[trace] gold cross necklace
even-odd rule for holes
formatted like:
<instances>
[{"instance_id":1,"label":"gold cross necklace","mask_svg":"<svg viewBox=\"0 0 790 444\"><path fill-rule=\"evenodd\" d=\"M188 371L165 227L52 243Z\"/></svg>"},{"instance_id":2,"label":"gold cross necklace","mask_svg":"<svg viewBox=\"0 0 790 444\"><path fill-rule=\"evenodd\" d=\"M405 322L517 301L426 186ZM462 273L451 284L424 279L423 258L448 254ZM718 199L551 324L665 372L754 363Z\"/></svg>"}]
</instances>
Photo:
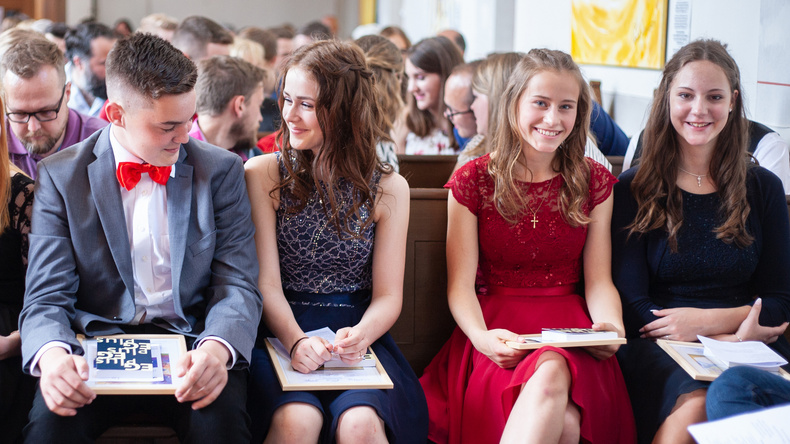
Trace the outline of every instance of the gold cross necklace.
<instances>
[{"instance_id":1,"label":"gold cross necklace","mask_svg":"<svg viewBox=\"0 0 790 444\"><path fill-rule=\"evenodd\" d=\"M532 209L529 203L525 203L528 209L532 214L532 218L530 221L533 225L533 229L535 229L536 225L539 221L536 216L537 212L538 212L549 195L551 191L551 187L553 183L553 181L556 176L553 176L549 183L549 185L546 194L540 202L534 211Z\"/></svg>"}]
</instances>

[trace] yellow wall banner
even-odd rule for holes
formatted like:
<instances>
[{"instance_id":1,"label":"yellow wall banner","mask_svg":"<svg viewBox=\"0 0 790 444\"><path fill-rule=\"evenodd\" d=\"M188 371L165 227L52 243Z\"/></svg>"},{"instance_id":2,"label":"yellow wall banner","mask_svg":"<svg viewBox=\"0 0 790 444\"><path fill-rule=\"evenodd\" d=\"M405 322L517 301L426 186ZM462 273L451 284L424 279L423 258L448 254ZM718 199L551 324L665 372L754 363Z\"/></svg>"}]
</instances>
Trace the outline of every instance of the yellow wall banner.
<instances>
[{"instance_id":1,"label":"yellow wall banner","mask_svg":"<svg viewBox=\"0 0 790 444\"><path fill-rule=\"evenodd\" d=\"M571 55L577 63L641 68L662 69L665 62L667 0L572 0L572 38Z\"/></svg>"}]
</instances>

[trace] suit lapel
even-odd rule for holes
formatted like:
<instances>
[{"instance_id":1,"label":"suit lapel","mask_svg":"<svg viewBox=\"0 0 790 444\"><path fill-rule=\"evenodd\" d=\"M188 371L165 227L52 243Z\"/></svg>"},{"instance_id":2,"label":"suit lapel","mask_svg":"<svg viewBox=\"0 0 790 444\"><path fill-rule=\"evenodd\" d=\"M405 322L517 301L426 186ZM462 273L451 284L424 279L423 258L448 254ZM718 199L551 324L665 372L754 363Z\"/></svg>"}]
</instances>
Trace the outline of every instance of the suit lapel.
<instances>
[{"instance_id":1,"label":"suit lapel","mask_svg":"<svg viewBox=\"0 0 790 444\"><path fill-rule=\"evenodd\" d=\"M183 267L186 250L187 237L190 219L192 196L192 188L193 166L183 162L187 156L186 151L182 145L179 158L175 167L175 176L167 181L167 196L168 222L170 237L170 253L173 294L176 313L182 318L184 317L180 297L180 279Z\"/></svg>"},{"instance_id":2,"label":"suit lapel","mask_svg":"<svg viewBox=\"0 0 790 444\"><path fill-rule=\"evenodd\" d=\"M119 273L129 293L133 298L134 290L133 273L128 235L120 190L116 176L116 166L109 140L109 128L100 137L94 148L95 161L88 165L88 176L91 190L101 224L110 250Z\"/></svg>"}]
</instances>

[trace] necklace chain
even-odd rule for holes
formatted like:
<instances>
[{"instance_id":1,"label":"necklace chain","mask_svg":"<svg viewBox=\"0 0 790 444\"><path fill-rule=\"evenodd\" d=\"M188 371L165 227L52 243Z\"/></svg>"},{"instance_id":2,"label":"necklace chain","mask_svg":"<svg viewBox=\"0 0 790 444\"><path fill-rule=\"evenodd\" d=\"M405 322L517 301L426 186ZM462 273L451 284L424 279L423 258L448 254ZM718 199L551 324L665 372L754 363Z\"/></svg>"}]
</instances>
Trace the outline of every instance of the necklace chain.
<instances>
[{"instance_id":1,"label":"necklace chain","mask_svg":"<svg viewBox=\"0 0 790 444\"><path fill-rule=\"evenodd\" d=\"M702 185L702 179L703 177L707 177L708 174L696 174L688 171L678 166L679 170L683 172L692 176L694 176L697 178L698 186L699 187L703 186Z\"/></svg>"},{"instance_id":2,"label":"necklace chain","mask_svg":"<svg viewBox=\"0 0 790 444\"><path fill-rule=\"evenodd\" d=\"M533 229L535 229L536 225L539 221L536 216L537 213L540 209L545 201L548 197L551 191L551 187L553 183L553 181L556 176L553 176L549 183L547 191L545 195L538 205L534 211L532 209L528 202L525 203L528 209L532 214L533 218L529 221L533 223Z\"/></svg>"}]
</instances>

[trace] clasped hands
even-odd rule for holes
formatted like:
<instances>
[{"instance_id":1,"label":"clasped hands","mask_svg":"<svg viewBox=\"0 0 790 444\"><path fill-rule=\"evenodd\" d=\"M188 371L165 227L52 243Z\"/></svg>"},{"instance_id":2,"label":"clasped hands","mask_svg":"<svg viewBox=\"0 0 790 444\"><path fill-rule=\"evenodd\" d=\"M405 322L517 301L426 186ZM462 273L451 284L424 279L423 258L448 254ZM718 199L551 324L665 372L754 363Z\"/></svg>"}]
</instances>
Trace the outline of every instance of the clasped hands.
<instances>
[{"instance_id":1,"label":"clasped hands","mask_svg":"<svg viewBox=\"0 0 790 444\"><path fill-rule=\"evenodd\" d=\"M494 362L501 368L513 368L519 363L530 350L522 350L512 348L505 343L511 341L516 342L520 342L520 336L506 329L492 329L480 333L474 339L470 338L475 348ZM602 360L607 359L613 355L618 349L620 345L608 345L604 346L596 346L584 347L584 350L597 359ZM619 337L624 337L624 332L616 327L612 324L604 322L592 324L592 328L597 331L616 331Z\"/></svg>"},{"instance_id":2,"label":"clasped hands","mask_svg":"<svg viewBox=\"0 0 790 444\"><path fill-rule=\"evenodd\" d=\"M77 409L89 404L95 399L96 395L85 383L89 376L89 365L83 356L70 354L63 348L55 347L46 351L39 360L38 365L41 371L40 388L44 400L51 411L62 416L73 416L77 414ZM230 351L221 343L207 339L199 348L188 352L176 363L175 371L177 376L184 378L180 387L176 390L175 397L180 403L194 401L191 407L196 410L209 405L217 398L224 388L228 378L226 365L230 358Z\"/></svg>"},{"instance_id":3,"label":"clasped hands","mask_svg":"<svg viewBox=\"0 0 790 444\"><path fill-rule=\"evenodd\" d=\"M370 343L362 329L355 327L345 327L337 331L334 344L321 337L314 336L301 340L294 349L291 364L294 370L303 373L308 373L317 369L336 355L345 363L354 364L361 361Z\"/></svg>"},{"instance_id":4,"label":"clasped hands","mask_svg":"<svg viewBox=\"0 0 790 444\"><path fill-rule=\"evenodd\" d=\"M788 321L776 327L767 327L759 325L759 317L762 306L761 298L758 298L750 309L748 314L739 326L735 333L717 331L718 324L710 314L712 310L686 307L656 310L652 313L659 318L647 324L639 330L642 338L665 339L680 341L697 341L697 335L710 336L716 339L733 341L738 340L744 341L748 340L769 343L775 342L788 326Z\"/></svg>"}]
</instances>

